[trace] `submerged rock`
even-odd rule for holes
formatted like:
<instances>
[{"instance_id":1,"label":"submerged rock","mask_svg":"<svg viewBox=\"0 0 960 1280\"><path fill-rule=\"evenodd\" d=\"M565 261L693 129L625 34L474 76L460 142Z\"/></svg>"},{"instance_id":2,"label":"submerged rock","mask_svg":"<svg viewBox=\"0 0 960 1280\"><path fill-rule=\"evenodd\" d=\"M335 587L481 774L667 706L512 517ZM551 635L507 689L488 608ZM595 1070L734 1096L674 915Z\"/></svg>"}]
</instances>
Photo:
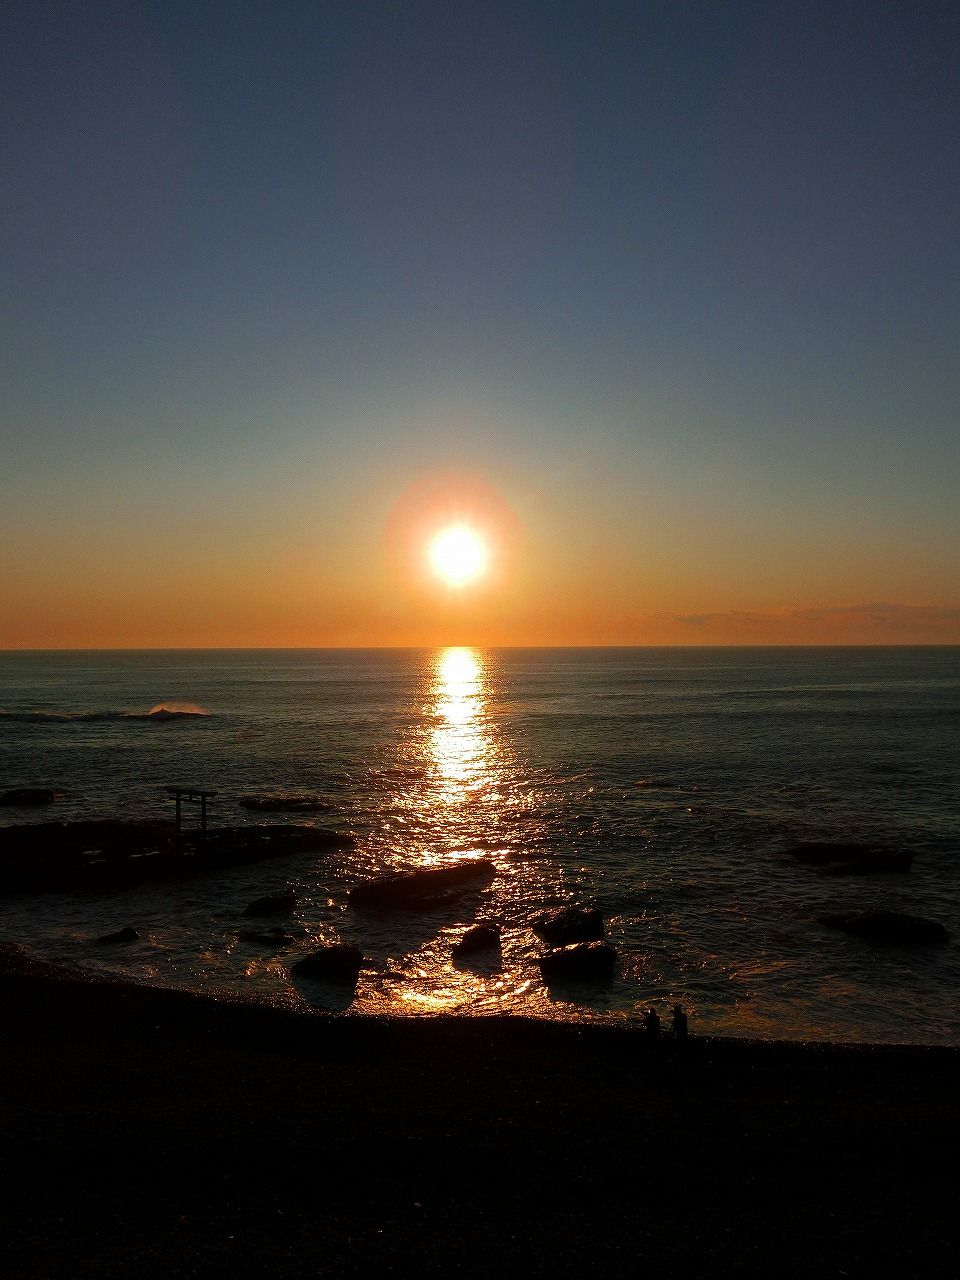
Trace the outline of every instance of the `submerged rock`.
<instances>
[{"instance_id":1,"label":"submerged rock","mask_svg":"<svg viewBox=\"0 0 960 1280\"><path fill-rule=\"evenodd\" d=\"M309 812L330 811L334 806L314 795L273 793L260 795L245 795L240 797L238 803L244 808L266 812L300 811Z\"/></svg>"},{"instance_id":2,"label":"submerged rock","mask_svg":"<svg viewBox=\"0 0 960 1280\"><path fill-rule=\"evenodd\" d=\"M135 929L127 927L116 932L102 936L96 939L96 945L119 945L128 943L139 940L140 936L139 932Z\"/></svg>"},{"instance_id":3,"label":"submerged rock","mask_svg":"<svg viewBox=\"0 0 960 1280\"><path fill-rule=\"evenodd\" d=\"M536 935L553 947L565 946L569 944L603 939L606 934L602 917L597 909L571 906L554 912L544 913L532 920L530 927Z\"/></svg>"},{"instance_id":4,"label":"submerged rock","mask_svg":"<svg viewBox=\"0 0 960 1280\"><path fill-rule=\"evenodd\" d=\"M940 924L921 917L886 910L873 910L864 912L834 913L820 916L820 922L832 928L882 943L903 944L943 943L949 940L949 932Z\"/></svg>"},{"instance_id":5,"label":"submerged rock","mask_svg":"<svg viewBox=\"0 0 960 1280\"><path fill-rule=\"evenodd\" d=\"M496 865L488 858L478 858L454 864L403 874L380 877L356 886L349 894L350 906L380 908L422 908L444 900L452 891L491 880L496 874Z\"/></svg>"},{"instance_id":6,"label":"submerged rock","mask_svg":"<svg viewBox=\"0 0 960 1280\"><path fill-rule=\"evenodd\" d=\"M829 874L873 874L897 872L906 872L912 864L913 855L905 851L888 849L877 845L853 842L803 842L790 847L785 851L787 855L799 861L815 867L820 871Z\"/></svg>"},{"instance_id":7,"label":"submerged rock","mask_svg":"<svg viewBox=\"0 0 960 1280\"><path fill-rule=\"evenodd\" d=\"M271 949L275 949L290 944L296 940L297 935L278 926L274 926L263 930L256 930L242 931L237 935L239 941L246 943Z\"/></svg>"},{"instance_id":8,"label":"submerged rock","mask_svg":"<svg viewBox=\"0 0 960 1280\"><path fill-rule=\"evenodd\" d=\"M41 788L16 788L0 792L0 805L6 805L24 807L38 807L50 805L56 801L57 794L54 790Z\"/></svg>"},{"instance_id":9,"label":"submerged rock","mask_svg":"<svg viewBox=\"0 0 960 1280\"><path fill-rule=\"evenodd\" d=\"M264 896L254 900L247 905L243 913L245 917L276 915L290 912L296 904L296 894L292 891L288 890Z\"/></svg>"},{"instance_id":10,"label":"submerged rock","mask_svg":"<svg viewBox=\"0 0 960 1280\"><path fill-rule=\"evenodd\" d=\"M334 981L342 981L355 982L363 963L364 958L362 952L356 947L344 944L331 944L302 957L291 966L291 972L300 977L322 978Z\"/></svg>"},{"instance_id":11,"label":"submerged rock","mask_svg":"<svg viewBox=\"0 0 960 1280\"><path fill-rule=\"evenodd\" d=\"M612 975L617 959L615 950L605 942L591 941L558 948L545 954L539 961L542 977L547 984L570 981L604 981Z\"/></svg>"},{"instance_id":12,"label":"submerged rock","mask_svg":"<svg viewBox=\"0 0 960 1280\"><path fill-rule=\"evenodd\" d=\"M486 924L477 924L466 931L462 937L452 948L452 955L454 959L460 958L500 948L501 942L500 928L496 925Z\"/></svg>"}]
</instances>

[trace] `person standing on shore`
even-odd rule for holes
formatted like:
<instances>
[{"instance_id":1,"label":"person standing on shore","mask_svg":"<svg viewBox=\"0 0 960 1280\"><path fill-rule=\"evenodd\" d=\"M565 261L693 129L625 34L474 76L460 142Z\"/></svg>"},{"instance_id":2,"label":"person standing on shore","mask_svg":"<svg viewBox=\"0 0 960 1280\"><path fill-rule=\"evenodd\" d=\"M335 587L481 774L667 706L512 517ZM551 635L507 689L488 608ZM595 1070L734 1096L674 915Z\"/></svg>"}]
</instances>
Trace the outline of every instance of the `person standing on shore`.
<instances>
[{"instance_id":1,"label":"person standing on shore","mask_svg":"<svg viewBox=\"0 0 960 1280\"><path fill-rule=\"evenodd\" d=\"M660 1018L655 1009L651 1005L646 1012L643 1021L644 1028L648 1039L652 1041L659 1040L660 1030Z\"/></svg>"},{"instance_id":2,"label":"person standing on shore","mask_svg":"<svg viewBox=\"0 0 960 1280\"><path fill-rule=\"evenodd\" d=\"M672 1025L674 1036L677 1040L686 1040L688 1032L688 1018L681 1004L676 1004L673 1009Z\"/></svg>"}]
</instances>

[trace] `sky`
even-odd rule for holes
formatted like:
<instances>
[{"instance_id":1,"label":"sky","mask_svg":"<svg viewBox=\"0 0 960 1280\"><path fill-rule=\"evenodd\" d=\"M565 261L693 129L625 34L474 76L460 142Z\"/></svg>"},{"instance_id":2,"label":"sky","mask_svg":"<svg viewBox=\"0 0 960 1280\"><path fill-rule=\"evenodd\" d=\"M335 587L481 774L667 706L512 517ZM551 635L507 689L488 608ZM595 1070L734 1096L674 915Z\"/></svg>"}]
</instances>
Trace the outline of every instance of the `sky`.
<instances>
[{"instance_id":1,"label":"sky","mask_svg":"<svg viewBox=\"0 0 960 1280\"><path fill-rule=\"evenodd\" d=\"M935 3L640 0L440 2L7 0L0 13L2 388L0 400L0 647L960 643L960 163L960 5ZM465 521L487 540L489 572L457 589L431 575L425 553L432 532Z\"/></svg>"}]
</instances>

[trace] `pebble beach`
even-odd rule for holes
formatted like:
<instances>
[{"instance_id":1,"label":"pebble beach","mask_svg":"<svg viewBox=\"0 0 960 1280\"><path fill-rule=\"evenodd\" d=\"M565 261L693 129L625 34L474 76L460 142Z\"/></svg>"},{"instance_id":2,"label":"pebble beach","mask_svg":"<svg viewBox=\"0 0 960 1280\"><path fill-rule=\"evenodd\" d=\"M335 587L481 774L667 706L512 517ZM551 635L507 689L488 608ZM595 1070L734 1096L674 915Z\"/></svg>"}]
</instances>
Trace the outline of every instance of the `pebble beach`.
<instances>
[{"instance_id":1,"label":"pebble beach","mask_svg":"<svg viewBox=\"0 0 960 1280\"><path fill-rule=\"evenodd\" d=\"M958 1051L949 1048L757 1042L692 1035L687 1044L649 1043L638 1030L515 1018L350 1018L285 1011L114 981L41 963L9 945L2 954L5 1255L12 1274L27 1280L98 1277L462 1275L605 1276L930 1276L950 1273L954 1244L954 1200L939 1158L958 1138Z\"/></svg>"}]
</instances>

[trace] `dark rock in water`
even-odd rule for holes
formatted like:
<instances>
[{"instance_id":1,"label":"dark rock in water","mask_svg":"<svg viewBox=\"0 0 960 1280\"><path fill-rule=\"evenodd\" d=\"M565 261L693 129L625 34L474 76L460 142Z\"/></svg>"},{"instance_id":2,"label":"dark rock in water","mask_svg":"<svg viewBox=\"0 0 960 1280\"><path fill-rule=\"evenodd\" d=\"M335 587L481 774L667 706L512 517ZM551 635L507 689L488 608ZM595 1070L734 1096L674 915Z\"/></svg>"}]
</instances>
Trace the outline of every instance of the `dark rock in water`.
<instances>
[{"instance_id":1,"label":"dark rock in water","mask_svg":"<svg viewBox=\"0 0 960 1280\"><path fill-rule=\"evenodd\" d=\"M334 806L313 795L293 794L266 794L262 795L242 795L238 802L244 808L266 812L300 811L307 812L317 812L333 810Z\"/></svg>"},{"instance_id":2,"label":"dark rock in water","mask_svg":"<svg viewBox=\"0 0 960 1280\"><path fill-rule=\"evenodd\" d=\"M608 943L597 941L590 941L559 948L546 953L539 961L542 977L547 984L570 981L604 981L610 977L616 964L616 952Z\"/></svg>"},{"instance_id":3,"label":"dark rock in water","mask_svg":"<svg viewBox=\"0 0 960 1280\"><path fill-rule=\"evenodd\" d=\"M357 886L348 894L351 906L379 908L421 908L445 901L453 890L489 881L496 875L496 865L489 858L476 858L450 865L404 874L380 877Z\"/></svg>"},{"instance_id":4,"label":"dark rock in water","mask_svg":"<svg viewBox=\"0 0 960 1280\"><path fill-rule=\"evenodd\" d=\"M0 805L5 805L25 807L37 807L50 805L55 802L57 794L54 790L39 788L15 788L0 793Z\"/></svg>"},{"instance_id":5,"label":"dark rock in water","mask_svg":"<svg viewBox=\"0 0 960 1280\"><path fill-rule=\"evenodd\" d=\"M140 936L139 932L132 928L128 927L113 933L96 938L96 945L117 945L124 944L139 940Z\"/></svg>"},{"instance_id":6,"label":"dark rock in water","mask_svg":"<svg viewBox=\"0 0 960 1280\"><path fill-rule=\"evenodd\" d=\"M455 959L491 950L500 948L501 940L499 926L486 924L478 924L469 929L452 949L452 955Z\"/></svg>"},{"instance_id":7,"label":"dark rock in water","mask_svg":"<svg viewBox=\"0 0 960 1280\"><path fill-rule=\"evenodd\" d=\"M570 906L555 912L543 913L531 922L531 928L536 935L553 947L565 946L572 943L602 940L605 935L604 923L599 911L594 908L585 908Z\"/></svg>"},{"instance_id":8,"label":"dark rock in water","mask_svg":"<svg viewBox=\"0 0 960 1280\"><path fill-rule=\"evenodd\" d=\"M275 949L289 944L295 941L297 935L278 926L274 926L260 931L243 931L238 934L238 940L242 942L271 949Z\"/></svg>"},{"instance_id":9,"label":"dark rock in water","mask_svg":"<svg viewBox=\"0 0 960 1280\"><path fill-rule=\"evenodd\" d=\"M908 871L912 863L913 855L905 851L888 849L877 845L852 842L806 842L791 846L785 851L788 856L815 867L822 872L830 874L875 874Z\"/></svg>"},{"instance_id":10,"label":"dark rock in water","mask_svg":"<svg viewBox=\"0 0 960 1280\"><path fill-rule=\"evenodd\" d=\"M886 910L829 914L819 917L822 924L881 943L904 944L944 943L949 940L949 933L941 924L920 917Z\"/></svg>"},{"instance_id":11,"label":"dark rock in water","mask_svg":"<svg viewBox=\"0 0 960 1280\"><path fill-rule=\"evenodd\" d=\"M322 978L334 981L355 982L363 963L363 954L357 947L341 944L331 944L303 957L291 966L291 972L300 977Z\"/></svg>"},{"instance_id":12,"label":"dark rock in water","mask_svg":"<svg viewBox=\"0 0 960 1280\"><path fill-rule=\"evenodd\" d=\"M259 916L266 916L286 913L292 910L296 903L296 896L294 892L288 890L258 898L247 905L243 913L246 917Z\"/></svg>"},{"instance_id":13,"label":"dark rock in water","mask_svg":"<svg viewBox=\"0 0 960 1280\"><path fill-rule=\"evenodd\" d=\"M115 889L146 882L178 880L264 860L349 847L353 844L351 837L308 825L255 825L207 830L205 838L195 829L184 831L178 840L173 822L156 820L127 821L95 820L65 823L47 822L0 827L0 894L86 889Z\"/></svg>"}]
</instances>

